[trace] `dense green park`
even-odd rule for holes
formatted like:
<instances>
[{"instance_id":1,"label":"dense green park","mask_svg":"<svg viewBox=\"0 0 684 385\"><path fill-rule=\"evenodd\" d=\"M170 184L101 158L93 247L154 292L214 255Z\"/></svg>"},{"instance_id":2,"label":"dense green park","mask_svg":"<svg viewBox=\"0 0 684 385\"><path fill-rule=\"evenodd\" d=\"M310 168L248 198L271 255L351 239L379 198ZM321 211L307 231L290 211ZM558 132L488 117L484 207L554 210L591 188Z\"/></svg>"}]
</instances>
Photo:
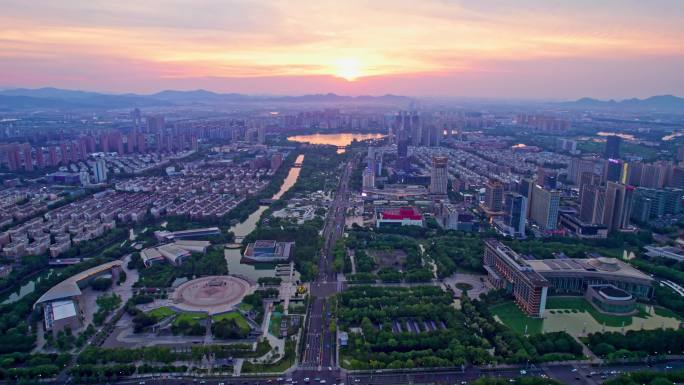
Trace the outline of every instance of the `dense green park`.
<instances>
[{"instance_id":1,"label":"dense green park","mask_svg":"<svg viewBox=\"0 0 684 385\"><path fill-rule=\"evenodd\" d=\"M438 287L422 286L407 288L386 288L366 286L355 286L338 295L338 325L341 330L350 330L349 345L343 348L341 362L346 367L352 369L370 369L455 366L466 364L539 362L581 357L582 347L566 333L551 333L525 337L494 320L488 311L485 302L462 299L460 311L454 307L452 296Z\"/></svg>"}]
</instances>

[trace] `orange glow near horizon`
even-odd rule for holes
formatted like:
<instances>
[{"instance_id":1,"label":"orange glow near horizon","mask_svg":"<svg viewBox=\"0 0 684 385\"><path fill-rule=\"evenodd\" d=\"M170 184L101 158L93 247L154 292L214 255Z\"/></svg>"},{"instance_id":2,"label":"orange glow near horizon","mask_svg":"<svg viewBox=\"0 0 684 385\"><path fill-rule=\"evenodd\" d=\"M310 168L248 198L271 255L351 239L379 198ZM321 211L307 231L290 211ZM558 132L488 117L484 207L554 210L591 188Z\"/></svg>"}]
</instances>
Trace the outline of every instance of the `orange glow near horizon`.
<instances>
[{"instance_id":1,"label":"orange glow near horizon","mask_svg":"<svg viewBox=\"0 0 684 385\"><path fill-rule=\"evenodd\" d=\"M160 0L121 4L115 1L86 3L69 0L57 2L38 0L30 6L19 0L8 0L0 17L0 86L31 82L44 85L76 84L83 80L96 85L98 80L118 78L116 84L134 91L136 87L153 88L192 79L234 79L298 77L343 79L339 86L359 86L364 83L400 77L414 79L424 76L477 78L492 74L513 79L553 71L559 64L574 60L580 65L594 61L613 60L616 65L641 58L660 57L684 57L684 26L679 6L663 0L653 0L663 6L651 4L625 6L621 1L611 0L592 6L571 3L550 5L542 0L521 0L513 5L503 0L481 3L456 0L446 2L438 0L380 0L370 3L354 0L342 3L333 1L255 1L208 0L200 5L170 3ZM524 72L513 67L529 63ZM434 82L430 85L439 91L440 83ZM680 84L679 79L671 79L670 84Z\"/></svg>"},{"instance_id":2,"label":"orange glow near horizon","mask_svg":"<svg viewBox=\"0 0 684 385\"><path fill-rule=\"evenodd\" d=\"M348 58L344 59L337 60L333 74L337 77L342 78L350 82L357 80L362 75L359 60L355 58Z\"/></svg>"}]
</instances>

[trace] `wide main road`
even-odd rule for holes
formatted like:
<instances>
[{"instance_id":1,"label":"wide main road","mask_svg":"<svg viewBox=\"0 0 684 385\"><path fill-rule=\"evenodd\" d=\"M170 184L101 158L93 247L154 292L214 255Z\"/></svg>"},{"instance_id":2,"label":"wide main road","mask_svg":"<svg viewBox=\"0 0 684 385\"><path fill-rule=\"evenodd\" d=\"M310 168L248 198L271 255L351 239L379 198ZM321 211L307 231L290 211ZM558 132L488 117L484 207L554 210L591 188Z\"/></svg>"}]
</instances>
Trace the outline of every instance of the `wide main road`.
<instances>
[{"instance_id":1,"label":"wide main road","mask_svg":"<svg viewBox=\"0 0 684 385\"><path fill-rule=\"evenodd\" d=\"M671 360L648 365L643 363L635 364L614 364L599 366L593 366L565 364L545 364L538 367L529 367L525 365L496 368L487 368L469 367L462 370L455 368L451 370L379 370L368 374L352 373L341 376L338 371L299 370L290 375L248 376L204 379L199 382L197 377L190 377L169 375L153 378L134 378L111 381L121 385L133 385L144 382L148 385L181 385L200 382L210 385L236 385L291 384L286 379L296 380L300 384L305 384L304 379L309 378L311 384L318 383L315 379L325 379L327 384L338 384L342 382L349 385L387 385L432 384L438 385L468 383L480 377L491 377L505 380L521 376L530 377L546 376L564 384L581 385L596 385L620 375L621 373L650 370L657 371L682 370L684 366L684 360ZM43 381L42 385L53 385L64 384L64 381Z\"/></svg>"},{"instance_id":2,"label":"wide main road","mask_svg":"<svg viewBox=\"0 0 684 385\"><path fill-rule=\"evenodd\" d=\"M474 380L483 377L491 377L505 380L525 376L543 376L554 379L564 384L583 385L596 385L625 373L640 371L659 371L680 370L684 368L684 361L678 359L649 364L641 363L624 364L617 363L598 366L594 365L560 363L556 364L543 364L539 366L515 365L506 367L490 368L469 367L464 370L431 370L427 369L414 371L410 370L379 370L369 374L351 373L347 374L345 383L363 385L442 384L448 384L469 383Z\"/></svg>"},{"instance_id":3,"label":"wide main road","mask_svg":"<svg viewBox=\"0 0 684 385\"><path fill-rule=\"evenodd\" d=\"M338 377L338 373L335 352L336 337L334 332L330 332L330 326L332 311L328 297L333 296L340 288L337 279L337 273L332 269L333 260L332 251L336 242L343 235L345 224L345 216L349 201L349 180L355 161L351 160L343 168L339 184L333 201L330 206L323 231L324 242L320 254L317 277L311 286L312 301L309 310L309 315L306 327L305 349L301 358L300 372L310 372L312 378L318 377L334 379Z\"/></svg>"}]
</instances>

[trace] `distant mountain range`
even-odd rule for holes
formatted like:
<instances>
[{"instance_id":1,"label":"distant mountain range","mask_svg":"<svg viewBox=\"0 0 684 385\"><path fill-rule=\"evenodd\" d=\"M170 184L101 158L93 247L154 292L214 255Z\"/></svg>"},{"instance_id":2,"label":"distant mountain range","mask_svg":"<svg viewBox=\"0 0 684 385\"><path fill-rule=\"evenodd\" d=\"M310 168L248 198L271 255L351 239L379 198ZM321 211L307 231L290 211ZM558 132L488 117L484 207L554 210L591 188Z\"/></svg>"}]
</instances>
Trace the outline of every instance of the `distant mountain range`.
<instances>
[{"instance_id":1,"label":"distant mountain range","mask_svg":"<svg viewBox=\"0 0 684 385\"><path fill-rule=\"evenodd\" d=\"M148 95L130 94L105 94L101 93L50 88L29 89L21 88L0 91L0 110L33 109L39 108L50 109L109 109L160 106L216 104L263 103L365 103L406 105L413 100L404 96L391 95L375 96L343 96L332 93L295 96L261 96L232 93L217 93L205 90L182 91L168 90Z\"/></svg>"},{"instance_id":2,"label":"distant mountain range","mask_svg":"<svg viewBox=\"0 0 684 385\"><path fill-rule=\"evenodd\" d=\"M105 109L157 107L167 107L183 105L212 105L258 103L343 104L357 103L391 105L401 108L406 108L414 101L410 97L394 95L370 96L345 96L332 93L295 96L250 95L235 93L218 93L201 89L188 91L168 90L146 95L136 94L108 94L84 91L69 90L49 88L29 89L24 88L0 90L0 110L47 109L63 110L74 109ZM590 98L582 98L575 101L552 103L556 106L574 109L599 110L603 109L645 111L684 112L684 98L671 95L661 95L642 99L633 98L619 101L613 100L601 100Z\"/></svg>"},{"instance_id":3,"label":"distant mountain range","mask_svg":"<svg viewBox=\"0 0 684 385\"><path fill-rule=\"evenodd\" d=\"M633 98L620 101L610 100L605 101L586 97L572 102L560 103L568 107L587 109L615 109L630 110L679 111L684 112L684 98L671 95L660 95L643 99Z\"/></svg>"},{"instance_id":4,"label":"distant mountain range","mask_svg":"<svg viewBox=\"0 0 684 385\"><path fill-rule=\"evenodd\" d=\"M16 89L0 91L0 109L33 109L37 108L54 109L76 109L80 108L87 109L115 108L161 106L162 105L171 105L167 102L133 94L113 95L82 91L65 90L54 88L41 88L39 89Z\"/></svg>"}]
</instances>

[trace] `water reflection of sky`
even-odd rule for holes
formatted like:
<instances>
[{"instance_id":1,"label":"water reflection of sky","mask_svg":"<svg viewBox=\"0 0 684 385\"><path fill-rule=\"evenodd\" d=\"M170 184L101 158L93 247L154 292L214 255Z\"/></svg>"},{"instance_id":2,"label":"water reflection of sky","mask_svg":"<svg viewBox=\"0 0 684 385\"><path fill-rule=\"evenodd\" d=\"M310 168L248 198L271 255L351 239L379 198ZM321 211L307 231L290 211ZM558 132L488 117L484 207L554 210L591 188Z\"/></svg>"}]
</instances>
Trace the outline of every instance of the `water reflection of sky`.
<instances>
[{"instance_id":1,"label":"water reflection of sky","mask_svg":"<svg viewBox=\"0 0 684 385\"><path fill-rule=\"evenodd\" d=\"M386 135L378 133L347 133L323 134L317 133L319 134L303 135L297 135L288 137L287 139L295 142L322 145L332 145L340 147L348 146L353 140L360 141L372 139L379 139L385 137Z\"/></svg>"},{"instance_id":2,"label":"water reflection of sky","mask_svg":"<svg viewBox=\"0 0 684 385\"><path fill-rule=\"evenodd\" d=\"M617 136L625 140L629 140L631 141L636 139L634 135L630 134L614 132L606 132L602 131L597 133L598 136L604 136L602 137L613 136Z\"/></svg>"},{"instance_id":3,"label":"water reflection of sky","mask_svg":"<svg viewBox=\"0 0 684 385\"><path fill-rule=\"evenodd\" d=\"M662 137L661 140L666 141L670 141L678 137L680 137L684 135L684 133L682 132L675 132L673 133Z\"/></svg>"}]
</instances>

